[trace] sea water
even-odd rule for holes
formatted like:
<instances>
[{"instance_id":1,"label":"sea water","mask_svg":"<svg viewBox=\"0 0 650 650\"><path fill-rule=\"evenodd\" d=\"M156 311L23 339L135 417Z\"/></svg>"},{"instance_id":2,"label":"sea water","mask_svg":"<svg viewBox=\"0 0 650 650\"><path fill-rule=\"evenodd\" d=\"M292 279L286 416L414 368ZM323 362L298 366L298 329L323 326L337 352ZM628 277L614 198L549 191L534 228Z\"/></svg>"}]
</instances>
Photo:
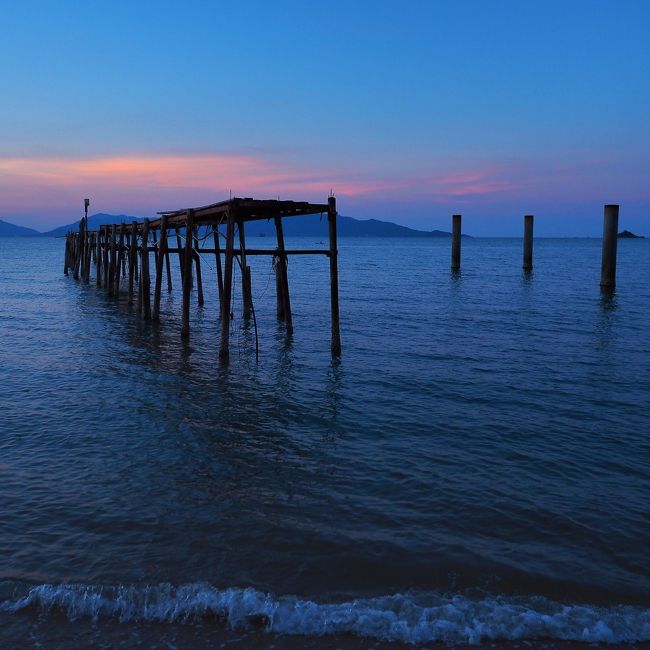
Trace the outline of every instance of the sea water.
<instances>
[{"instance_id":1,"label":"sea water","mask_svg":"<svg viewBox=\"0 0 650 650\"><path fill-rule=\"evenodd\" d=\"M275 282L270 257L251 257L255 321L241 319L240 275L236 268L229 367L218 366L219 320L214 257L203 255L204 308L192 294L190 343L180 340L180 280L175 269L171 294L164 281L161 324L142 322L123 294L118 301L63 274L63 240L46 238L0 239L0 639L1 647L131 647L391 647L396 644L583 641L613 643L650 641L650 240L619 240L617 290L611 295L599 291L599 239L538 239L532 275L521 272L521 239L466 239L460 274L451 274L449 239L340 239L341 361L330 358L329 265L325 256L291 257L288 270L295 332L290 340L276 319ZM323 242L291 238L287 247L320 248ZM270 247L272 242L258 237L249 247Z\"/></svg>"}]
</instances>

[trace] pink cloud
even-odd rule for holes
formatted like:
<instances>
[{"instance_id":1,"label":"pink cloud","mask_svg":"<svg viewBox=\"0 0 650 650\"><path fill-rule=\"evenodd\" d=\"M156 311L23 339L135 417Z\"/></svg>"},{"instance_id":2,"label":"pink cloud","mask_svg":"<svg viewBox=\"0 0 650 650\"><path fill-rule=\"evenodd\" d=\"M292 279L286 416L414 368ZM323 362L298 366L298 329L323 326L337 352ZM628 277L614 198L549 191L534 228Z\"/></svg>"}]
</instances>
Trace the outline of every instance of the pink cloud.
<instances>
[{"instance_id":1,"label":"pink cloud","mask_svg":"<svg viewBox=\"0 0 650 650\"><path fill-rule=\"evenodd\" d=\"M398 164L392 167L374 160L363 171L346 161L335 164L310 160L294 161L281 154L274 157L269 154L232 153L138 154L86 157L0 157L0 217L11 219L25 215L28 225L48 225L78 214L82 198L90 196L93 210L144 215L161 210L204 204L226 198L230 190L240 196L295 198L301 200L323 201L331 188L338 197L340 208L360 215L381 207L393 214L410 206L446 206L450 210L470 204L481 209L498 204L529 205L535 200L544 201L551 195L564 201L594 194L602 180L615 190L611 168L597 164L589 166L551 161L508 161L498 164L458 165L451 169L445 160L423 161L416 173L407 171ZM618 180L617 185L624 191L623 181Z\"/></svg>"}]
</instances>

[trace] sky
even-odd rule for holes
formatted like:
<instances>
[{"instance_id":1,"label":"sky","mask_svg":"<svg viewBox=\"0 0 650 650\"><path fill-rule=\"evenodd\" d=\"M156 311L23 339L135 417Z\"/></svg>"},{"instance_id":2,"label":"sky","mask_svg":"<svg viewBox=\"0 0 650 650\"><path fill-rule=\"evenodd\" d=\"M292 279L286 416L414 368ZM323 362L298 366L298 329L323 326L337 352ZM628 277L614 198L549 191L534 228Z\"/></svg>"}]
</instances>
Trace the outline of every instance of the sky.
<instances>
[{"instance_id":1,"label":"sky","mask_svg":"<svg viewBox=\"0 0 650 650\"><path fill-rule=\"evenodd\" d=\"M91 198L91 211L149 216L158 211L207 204L233 196L323 201L332 189L341 215L388 220L420 229L450 229L451 214L461 212L465 231L475 235L521 235L524 214L535 214L536 235L600 236L604 203L620 203L620 227L650 234L650 0L519 0L263 2L130 1L120 2L0 1L0 219L45 230L79 218L85 197Z\"/></svg>"}]
</instances>

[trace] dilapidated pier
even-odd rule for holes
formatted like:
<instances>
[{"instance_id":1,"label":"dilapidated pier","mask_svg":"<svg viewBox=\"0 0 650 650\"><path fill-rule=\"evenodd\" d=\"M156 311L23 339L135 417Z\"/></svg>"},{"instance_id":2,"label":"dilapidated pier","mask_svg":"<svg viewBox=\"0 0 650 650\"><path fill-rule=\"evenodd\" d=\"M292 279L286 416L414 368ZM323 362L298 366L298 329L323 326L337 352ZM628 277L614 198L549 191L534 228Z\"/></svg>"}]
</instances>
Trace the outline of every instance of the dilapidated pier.
<instances>
[{"instance_id":1,"label":"dilapidated pier","mask_svg":"<svg viewBox=\"0 0 650 650\"><path fill-rule=\"evenodd\" d=\"M292 335L293 325L287 268L288 255L320 255L329 257L331 310L331 351L333 358L341 355L338 288L338 256L336 222L336 198L330 195L326 204L318 204L305 202L235 198L209 205L159 213L159 218L120 224L101 225L98 230L89 231L87 215L89 201L85 199L86 216L81 220L78 232L69 232L66 238L64 273L89 284L93 275L97 288L104 288L110 296L119 297L121 292L128 292L128 300L145 320L159 321L162 285L165 279L168 290L172 290L171 259L178 259L182 288L181 337L189 340L192 289L196 287L196 300L199 307L204 304L201 258L205 254L215 255L221 326L219 357L224 364L229 360L229 340L234 268L237 263L241 272L243 316L247 318L253 309L250 268L247 263L247 256L272 256L275 271L278 319L285 323L287 335ZM330 245L325 249L289 250L285 248L282 219L305 215L327 215ZM245 223L257 220L268 220L274 223L277 240L276 249L255 249L246 247ZM210 248L201 247L210 236L214 245ZM152 297L152 265L153 269L153 302Z\"/></svg>"}]
</instances>

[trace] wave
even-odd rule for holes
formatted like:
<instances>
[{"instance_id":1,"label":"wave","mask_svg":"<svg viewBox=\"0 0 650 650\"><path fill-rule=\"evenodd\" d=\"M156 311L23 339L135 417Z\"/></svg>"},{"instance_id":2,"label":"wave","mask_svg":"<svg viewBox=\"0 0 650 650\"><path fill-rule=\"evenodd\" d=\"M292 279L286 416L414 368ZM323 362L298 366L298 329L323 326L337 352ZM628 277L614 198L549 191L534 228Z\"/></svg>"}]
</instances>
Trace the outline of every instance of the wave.
<instances>
[{"instance_id":1,"label":"wave","mask_svg":"<svg viewBox=\"0 0 650 650\"><path fill-rule=\"evenodd\" d=\"M477 644L483 641L539 639L608 643L630 643L650 640L650 609L627 605L608 607L559 603L542 597L486 597L475 599L460 595L416 594L411 593L360 599L337 603L320 603L292 596L275 596L250 588L220 589L206 583L193 583L175 587L171 585L106 587L80 584L44 584L28 588L21 596L0 602L0 612L12 613L34 608L45 614L53 610L63 612L71 621L85 616L94 619L113 618L123 622L151 621L189 623L200 620L213 619L233 628L260 628L273 633L289 635L328 635L351 634L388 641L397 641L413 644L440 641L451 643Z\"/></svg>"}]
</instances>

